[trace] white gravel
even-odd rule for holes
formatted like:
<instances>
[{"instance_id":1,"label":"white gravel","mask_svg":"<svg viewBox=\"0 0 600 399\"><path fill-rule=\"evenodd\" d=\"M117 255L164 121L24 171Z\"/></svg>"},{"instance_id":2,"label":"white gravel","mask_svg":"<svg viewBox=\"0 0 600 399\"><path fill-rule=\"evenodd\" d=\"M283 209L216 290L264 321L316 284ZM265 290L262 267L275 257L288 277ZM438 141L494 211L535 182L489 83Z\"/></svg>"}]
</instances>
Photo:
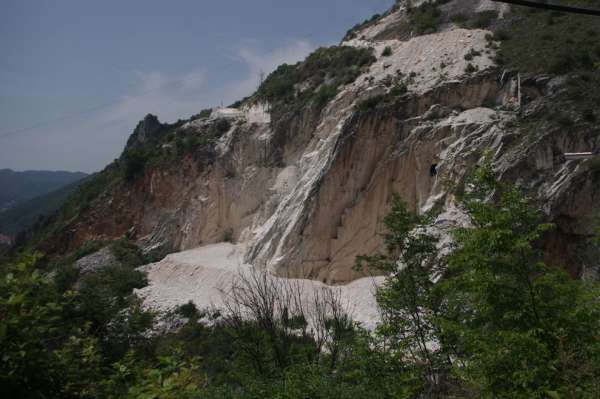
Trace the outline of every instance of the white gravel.
<instances>
[{"instance_id":1,"label":"white gravel","mask_svg":"<svg viewBox=\"0 0 600 399\"><path fill-rule=\"evenodd\" d=\"M166 312L192 300L199 309L210 308L223 309L223 292L242 274L252 272L252 266L243 263L243 247L227 243L219 243L169 255L162 261L144 266L141 269L147 272L149 285L135 292L144 300L144 305L153 310L160 312ZM380 318L375 296L375 288L384 281L384 277L369 277L356 280L344 286L330 287L339 291L341 301L355 321L360 322L365 328L373 329ZM315 280L290 280L299 284L307 303L311 302L315 292L329 286ZM281 285L289 283L289 279L272 276L273 280Z\"/></svg>"}]
</instances>

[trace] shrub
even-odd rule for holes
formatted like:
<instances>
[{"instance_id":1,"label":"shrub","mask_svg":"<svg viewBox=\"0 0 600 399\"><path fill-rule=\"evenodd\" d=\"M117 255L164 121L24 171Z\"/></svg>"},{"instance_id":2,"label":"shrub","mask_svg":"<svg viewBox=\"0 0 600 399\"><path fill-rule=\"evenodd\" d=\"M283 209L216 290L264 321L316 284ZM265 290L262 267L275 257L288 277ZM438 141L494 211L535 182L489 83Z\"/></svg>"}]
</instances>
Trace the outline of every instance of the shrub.
<instances>
[{"instance_id":1,"label":"shrub","mask_svg":"<svg viewBox=\"0 0 600 399\"><path fill-rule=\"evenodd\" d=\"M465 60L470 61L474 59L476 57L481 56L481 52L474 49L470 49L470 50L464 57Z\"/></svg>"},{"instance_id":2,"label":"shrub","mask_svg":"<svg viewBox=\"0 0 600 399\"><path fill-rule=\"evenodd\" d=\"M132 181L138 176L143 173L147 163L150 157L148 153L141 149L130 149L125 152L123 159L123 168L122 170L124 178L128 181Z\"/></svg>"},{"instance_id":3,"label":"shrub","mask_svg":"<svg viewBox=\"0 0 600 399\"><path fill-rule=\"evenodd\" d=\"M466 67L465 68L465 72L471 74L469 73L473 73L477 71L478 71L478 67L477 67L471 63L468 63Z\"/></svg>"},{"instance_id":4,"label":"shrub","mask_svg":"<svg viewBox=\"0 0 600 399\"><path fill-rule=\"evenodd\" d=\"M145 261L145 258L140 248L134 243L130 241L125 239L121 239L114 242L110 245L110 249L113 254L120 263L130 268L134 268L143 265Z\"/></svg>"},{"instance_id":5,"label":"shrub","mask_svg":"<svg viewBox=\"0 0 600 399\"><path fill-rule=\"evenodd\" d=\"M474 20L469 25L470 28L484 29L490 26L492 22L498 18L498 12L494 10L488 10L477 13Z\"/></svg>"},{"instance_id":6,"label":"shrub","mask_svg":"<svg viewBox=\"0 0 600 399\"><path fill-rule=\"evenodd\" d=\"M385 95L378 95L366 99L361 101L358 105L358 110L364 112L374 110L380 103L384 101L385 97Z\"/></svg>"},{"instance_id":7,"label":"shrub","mask_svg":"<svg viewBox=\"0 0 600 399\"><path fill-rule=\"evenodd\" d=\"M195 304L190 300L189 302L183 305L180 305L177 309L177 313L178 313L182 316L191 319L197 317L199 314L198 310Z\"/></svg>"},{"instance_id":8,"label":"shrub","mask_svg":"<svg viewBox=\"0 0 600 399\"><path fill-rule=\"evenodd\" d=\"M431 2L426 2L417 7L408 9L408 16L410 25L415 29L418 34L422 34L435 33L438 29L441 22L442 14L438 7L438 1L433 1Z\"/></svg>"},{"instance_id":9,"label":"shrub","mask_svg":"<svg viewBox=\"0 0 600 399\"><path fill-rule=\"evenodd\" d=\"M211 108L205 109L202 110L197 114L191 116L190 121L192 121L200 119L205 119L210 117L212 113L212 109Z\"/></svg>"},{"instance_id":10,"label":"shrub","mask_svg":"<svg viewBox=\"0 0 600 399\"><path fill-rule=\"evenodd\" d=\"M332 99L336 96L338 92L337 88L331 85L324 85L319 88L315 94L315 102L318 108L322 108Z\"/></svg>"},{"instance_id":11,"label":"shrub","mask_svg":"<svg viewBox=\"0 0 600 399\"><path fill-rule=\"evenodd\" d=\"M408 89L406 82L402 80L396 83L392 88L389 93L392 96L400 96L406 93L407 93Z\"/></svg>"},{"instance_id":12,"label":"shrub","mask_svg":"<svg viewBox=\"0 0 600 399\"><path fill-rule=\"evenodd\" d=\"M218 120L215 124L216 131L220 134L226 133L226 132L230 130L231 126L231 122L227 119L223 118Z\"/></svg>"},{"instance_id":13,"label":"shrub","mask_svg":"<svg viewBox=\"0 0 600 399\"><path fill-rule=\"evenodd\" d=\"M392 55L392 48L390 46L386 46L383 51L382 54L382 56L387 57Z\"/></svg>"}]
</instances>

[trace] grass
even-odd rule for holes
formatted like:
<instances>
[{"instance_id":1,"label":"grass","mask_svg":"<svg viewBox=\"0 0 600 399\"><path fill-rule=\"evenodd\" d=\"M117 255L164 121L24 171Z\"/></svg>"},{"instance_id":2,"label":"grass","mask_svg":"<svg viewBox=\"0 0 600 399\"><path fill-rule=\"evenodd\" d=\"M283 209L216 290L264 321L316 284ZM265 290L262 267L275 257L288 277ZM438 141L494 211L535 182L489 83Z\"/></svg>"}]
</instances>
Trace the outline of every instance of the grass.
<instances>
[{"instance_id":1,"label":"grass","mask_svg":"<svg viewBox=\"0 0 600 399\"><path fill-rule=\"evenodd\" d=\"M586 124L591 125L597 122L597 110L600 106L600 21L595 17L514 7L512 14L504 18L513 22L504 29L495 31L492 40L500 43L497 53L497 63L503 68L538 74L563 75L567 77L566 90L561 91L534 119L545 120L561 127L571 129ZM597 7L597 0L572 0L563 2L564 4L585 7Z\"/></svg>"},{"instance_id":2,"label":"grass","mask_svg":"<svg viewBox=\"0 0 600 399\"><path fill-rule=\"evenodd\" d=\"M515 8L515 12L509 18L516 20L509 30L502 30L495 33L494 39L502 42L498 55L498 62L504 66L530 72L542 73L563 74L581 71L598 72L600 60L600 24L597 18L590 16ZM571 1L570 3L583 6L596 6L597 1Z\"/></svg>"},{"instance_id":3,"label":"grass","mask_svg":"<svg viewBox=\"0 0 600 399\"><path fill-rule=\"evenodd\" d=\"M450 19L450 21L458 25L459 27L469 29L484 29L490 27L494 21L498 19L498 12L494 10L489 10L485 11L479 12L471 16L462 13L454 14Z\"/></svg>"}]
</instances>

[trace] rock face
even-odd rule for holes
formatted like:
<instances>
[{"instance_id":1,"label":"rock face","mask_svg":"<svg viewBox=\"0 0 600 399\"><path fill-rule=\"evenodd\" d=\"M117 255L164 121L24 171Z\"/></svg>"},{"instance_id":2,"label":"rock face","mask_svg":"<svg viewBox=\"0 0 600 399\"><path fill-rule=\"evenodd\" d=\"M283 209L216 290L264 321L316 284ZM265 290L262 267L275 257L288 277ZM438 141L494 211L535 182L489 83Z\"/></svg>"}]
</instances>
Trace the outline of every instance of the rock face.
<instances>
[{"instance_id":1,"label":"rock face","mask_svg":"<svg viewBox=\"0 0 600 399\"><path fill-rule=\"evenodd\" d=\"M105 247L93 253L82 258L75 262L75 266L79 271L80 276L84 276L90 274L100 271L107 266L118 262L117 258L114 255L111 251L109 247Z\"/></svg>"},{"instance_id":2,"label":"rock face","mask_svg":"<svg viewBox=\"0 0 600 399\"><path fill-rule=\"evenodd\" d=\"M142 144L153 138L157 133L159 133L163 126L155 115L147 114L143 120L139 122L135 129L133 133L128 140L126 148L133 148Z\"/></svg>"},{"instance_id":3,"label":"rock face","mask_svg":"<svg viewBox=\"0 0 600 399\"><path fill-rule=\"evenodd\" d=\"M389 209L392 192L397 192L418 213L439 205L445 210L435 223L443 230L462 220L450 184L458 186L485 156L491 157L501 178L516 183L541 200L549 220L558 226L547 242L547 259L569 265L574 276L581 273L581 264L572 261L577 248L591 233L590 217L600 210L598 173L589 162L564 161L563 152L599 151L600 141L593 130L568 130L557 124L525 135L515 122L517 116L527 116L563 90L560 78L521 75L495 67L493 46L488 46L489 32L481 29L467 30L448 23L437 33L418 36L399 28L406 17L405 4L401 0L393 10L345 40L344 45L373 48L378 60L354 82L343 87L323 110L308 106L301 112L274 117L265 103L247 103L236 109L223 109L206 118L188 122L176 130L183 136L199 131L226 118L230 122L212 150L184 156L167 167L148 167L136 181L111 188L96 201L93 208L69 226L69 239L73 246L92 238L116 238L129 231L148 248L164 246L177 252L229 240L241 243L243 263L271 271L278 276L313 279L329 283L347 283L365 275L353 269L355 256L375 252L382 246L382 221ZM450 12L496 9L502 14L505 7L487 0L456 0L445 5ZM160 123L150 115L139 124L130 141L141 142L160 131ZM406 85L406 94L389 99L383 97L400 77ZM382 97L380 102L370 107L362 107L364 100ZM381 55L389 46L392 55Z\"/></svg>"}]
</instances>

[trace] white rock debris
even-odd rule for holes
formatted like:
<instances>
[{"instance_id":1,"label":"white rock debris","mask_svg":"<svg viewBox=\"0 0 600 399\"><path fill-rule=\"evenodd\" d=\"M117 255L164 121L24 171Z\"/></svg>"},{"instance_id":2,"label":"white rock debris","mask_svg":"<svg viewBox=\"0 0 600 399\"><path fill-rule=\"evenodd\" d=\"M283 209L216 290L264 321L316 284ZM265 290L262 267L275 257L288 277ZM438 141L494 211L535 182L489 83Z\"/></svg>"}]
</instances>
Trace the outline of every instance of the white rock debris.
<instances>
[{"instance_id":1,"label":"white rock debris","mask_svg":"<svg viewBox=\"0 0 600 399\"><path fill-rule=\"evenodd\" d=\"M252 271L252 266L243 263L243 247L227 243L219 243L169 255L162 261L144 266L140 269L147 272L149 285L135 292L143 299L145 306L165 313L191 300L199 309L212 308L224 310L224 293L239 276ZM383 277L369 277L357 280L342 286L329 287L317 281L294 279L301 287L306 303L310 303L316 291L326 288L339 290L341 302L355 321L360 322L365 328L373 329L380 318L374 294L376 286L383 282ZM288 279L272 276L271 278L278 284L286 284Z\"/></svg>"}]
</instances>

